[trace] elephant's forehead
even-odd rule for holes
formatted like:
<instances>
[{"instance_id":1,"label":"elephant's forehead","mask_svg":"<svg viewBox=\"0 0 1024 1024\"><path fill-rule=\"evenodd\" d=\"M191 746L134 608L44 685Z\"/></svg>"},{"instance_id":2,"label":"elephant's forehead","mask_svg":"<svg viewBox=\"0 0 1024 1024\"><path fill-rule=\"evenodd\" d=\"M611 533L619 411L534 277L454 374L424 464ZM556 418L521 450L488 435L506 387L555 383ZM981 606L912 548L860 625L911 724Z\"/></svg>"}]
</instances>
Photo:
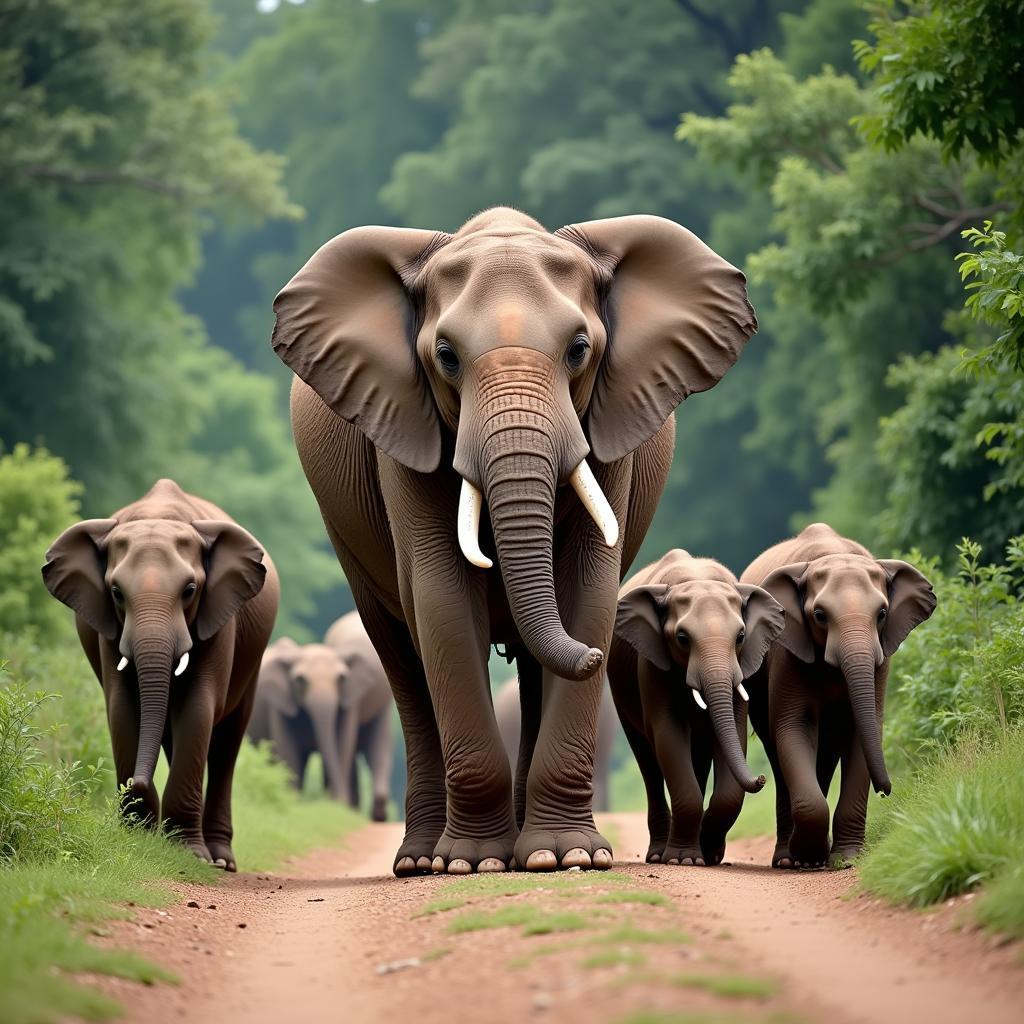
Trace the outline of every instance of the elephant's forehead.
<instances>
[{"instance_id":1,"label":"elephant's forehead","mask_svg":"<svg viewBox=\"0 0 1024 1024\"><path fill-rule=\"evenodd\" d=\"M200 538L190 524L169 520L139 520L120 524L112 531L108 541L108 552L117 561L142 550L174 552L183 557L198 555L201 545Z\"/></svg>"},{"instance_id":2,"label":"elephant's forehead","mask_svg":"<svg viewBox=\"0 0 1024 1024\"><path fill-rule=\"evenodd\" d=\"M731 612L739 614L742 604L741 596L734 586L723 582L712 580L692 580L672 586L667 595L668 603L678 614L695 616L712 615L726 616Z\"/></svg>"},{"instance_id":3,"label":"elephant's forehead","mask_svg":"<svg viewBox=\"0 0 1024 1024\"><path fill-rule=\"evenodd\" d=\"M311 644L303 646L295 665L310 669L318 669L336 672L343 664L342 660L336 651L324 644Z\"/></svg>"},{"instance_id":4,"label":"elephant's forehead","mask_svg":"<svg viewBox=\"0 0 1024 1024\"><path fill-rule=\"evenodd\" d=\"M816 589L831 588L842 588L870 584L881 589L885 589L886 577L884 570L873 559L851 554L836 554L820 558L811 563L807 575L808 583Z\"/></svg>"},{"instance_id":5,"label":"elephant's forehead","mask_svg":"<svg viewBox=\"0 0 1024 1024\"><path fill-rule=\"evenodd\" d=\"M438 252L426 269L427 280L437 287L459 290L471 283L483 283L495 280L512 281L529 278L539 274L562 286L584 283L592 272L589 260L580 248L572 243L549 234L528 230L524 231L495 231L479 232L455 239Z\"/></svg>"}]
</instances>

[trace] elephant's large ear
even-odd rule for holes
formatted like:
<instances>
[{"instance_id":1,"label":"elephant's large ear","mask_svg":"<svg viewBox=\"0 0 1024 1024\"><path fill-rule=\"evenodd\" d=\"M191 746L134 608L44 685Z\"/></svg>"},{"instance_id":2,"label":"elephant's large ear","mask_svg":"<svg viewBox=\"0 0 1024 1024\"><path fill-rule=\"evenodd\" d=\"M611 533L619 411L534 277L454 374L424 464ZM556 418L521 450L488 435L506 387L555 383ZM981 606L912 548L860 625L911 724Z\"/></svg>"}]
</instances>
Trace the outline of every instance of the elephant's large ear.
<instances>
[{"instance_id":1,"label":"elephant's large ear","mask_svg":"<svg viewBox=\"0 0 1024 1024\"><path fill-rule=\"evenodd\" d=\"M440 425L428 384L416 358L413 335L415 314L402 278L447 237L439 232L401 228L361 227L344 232L322 246L279 293L274 302L276 321L271 343L278 356L340 416L360 429L376 446L408 468L430 473L439 466L441 447Z\"/></svg>"},{"instance_id":2,"label":"elephant's large ear","mask_svg":"<svg viewBox=\"0 0 1024 1024\"><path fill-rule=\"evenodd\" d=\"M46 553L46 561L42 568L42 576L45 584L52 595L75 611L94 630L111 641L117 637L119 625L114 606L104 581L106 539L118 522L113 519L93 519L83 521L69 528L60 535Z\"/></svg>"},{"instance_id":3,"label":"elephant's large ear","mask_svg":"<svg viewBox=\"0 0 1024 1024\"><path fill-rule=\"evenodd\" d=\"M737 360L744 345L757 329L756 315L747 298L744 275L704 244L696 235L670 220L654 216L638 215L594 221L560 228L556 234L582 246L612 275L607 309L609 343L590 407L589 434L595 456L604 463L618 460L654 435L685 397L711 388Z\"/></svg>"},{"instance_id":4,"label":"elephant's large ear","mask_svg":"<svg viewBox=\"0 0 1024 1024\"><path fill-rule=\"evenodd\" d=\"M922 573L909 563L899 560L878 560L887 574L889 582L889 610L880 636L883 653L887 658L893 654L912 630L931 616L936 606L936 599L932 585Z\"/></svg>"},{"instance_id":5,"label":"elephant's large ear","mask_svg":"<svg viewBox=\"0 0 1024 1024\"><path fill-rule=\"evenodd\" d=\"M198 637L203 640L213 636L238 609L262 589L266 573L263 549L249 533L235 523L213 520L194 520L192 525L202 539L205 550L206 581L201 595L196 621Z\"/></svg>"},{"instance_id":6,"label":"elephant's large ear","mask_svg":"<svg viewBox=\"0 0 1024 1024\"><path fill-rule=\"evenodd\" d=\"M781 605L763 588L747 584L737 584L744 601L743 612L746 637L740 650L739 665L744 678L748 678L759 669L772 643L781 633L785 625L785 613Z\"/></svg>"},{"instance_id":7,"label":"elephant's large ear","mask_svg":"<svg viewBox=\"0 0 1024 1024\"><path fill-rule=\"evenodd\" d=\"M762 582L761 587L782 606L785 616L785 621L782 631L778 636L778 641L795 656L806 663L812 663L815 657L814 646L803 608L804 599L803 588L807 562L800 562L781 567L768 575Z\"/></svg>"},{"instance_id":8,"label":"elephant's large ear","mask_svg":"<svg viewBox=\"0 0 1024 1024\"><path fill-rule=\"evenodd\" d=\"M299 644L290 638L283 637L265 651L259 674L259 688L269 704L279 713L287 717L293 717L298 714L299 708L291 682L291 669L301 649Z\"/></svg>"},{"instance_id":9,"label":"elephant's large ear","mask_svg":"<svg viewBox=\"0 0 1024 1024\"><path fill-rule=\"evenodd\" d=\"M615 634L633 647L639 656L645 658L661 670L669 670L671 663L663 632L662 604L669 587L660 584L638 587L630 590L619 599L614 630Z\"/></svg>"}]
</instances>

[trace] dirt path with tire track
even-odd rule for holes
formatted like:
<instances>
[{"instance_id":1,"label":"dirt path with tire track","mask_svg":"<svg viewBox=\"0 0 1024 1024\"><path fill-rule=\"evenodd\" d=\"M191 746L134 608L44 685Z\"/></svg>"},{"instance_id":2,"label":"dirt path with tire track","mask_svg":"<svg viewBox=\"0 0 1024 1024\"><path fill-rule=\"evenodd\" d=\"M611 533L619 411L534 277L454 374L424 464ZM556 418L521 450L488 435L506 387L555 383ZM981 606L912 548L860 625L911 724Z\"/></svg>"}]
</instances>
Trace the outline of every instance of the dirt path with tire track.
<instances>
[{"instance_id":1,"label":"dirt path with tire track","mask_svg":"<svg viewBox=\"0 0 1024 1024\"><path fill-rule=\"evenodd\" d=\"M955 924L962 905L924 914L893 910L869 899L849 896L854 872L783 873L763 867L771 848L767 839L731 843L728 865L717 869L676 868L636 863L647 842L641 815L609 815L618 861L610 877L598 872L498 876L486 886L448 878L396 879L386 874L402 831L398 825L368 826L341 848L320 850L274 875L236 875L217 887L186 887L180 904L167 912L140 910L100 942L131 948L178 974L181 985L145 987L107 978L99 983L125 1005L127 1021L145 1024L199 1020L251 1023L414 1020L419 1024L537 1020L629 1021L638 1012L703 1015L702 1020L941 1023L980 1020L993 1024L1024 1020L1024 970L1019 949Z\"/></svg>"}]
</instances>

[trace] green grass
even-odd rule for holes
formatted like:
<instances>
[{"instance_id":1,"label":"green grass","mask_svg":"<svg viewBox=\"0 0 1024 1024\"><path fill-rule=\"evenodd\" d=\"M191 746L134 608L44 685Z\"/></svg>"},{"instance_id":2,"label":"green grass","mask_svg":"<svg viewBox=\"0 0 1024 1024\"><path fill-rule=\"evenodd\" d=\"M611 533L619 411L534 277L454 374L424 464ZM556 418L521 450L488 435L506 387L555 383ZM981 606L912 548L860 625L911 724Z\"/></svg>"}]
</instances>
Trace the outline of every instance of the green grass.
<instances>
[{"instance_id":1,"label":"green grass","mask_svg":"<svg viewBox=\"0 0 1024 1024\"><path fill-rule=\"evenodd\" d=\"M614 927L599 938L601 942L621 944L645 944L668 945L686 944L692 941L690 936L683 932L673 928L660 928L656 930L647 930L630 923L626 923Z\"/></svg>"},{"instance_id":2,"label":"green grass","mask_svg":"<svg viewBox=\"0 0 1024 1024\"><path fill-rule=\"evenodd\" d=\"M980 922L1016 936L1024 936L1024 780L1024 730L1018 729L1003 739L984 742L972 735L965 736L956 747L933 759L915 778L902 780L880 813L869 821L869 847L859 864L861 882L866 889L899 904L924 907L984 884L987 888L976 907Z\"/></svg>"},{"instance_id":3,"label":"green grass","mask_svg":"<svg viewBox=\"0 0 1024 1024\"><path fill-rule=\"evenodd\" d=\"M687 973L673 977L673 983L682 987L697 989L722 997L731 998L769 999L778 992L778 985L770 979L738 974L709 974Z\"/></svg>"},{"instance_id":4,"label":"green grass","mask_svg":"<svg viewBox=\"0 0 1024 1024\"><path fill-rule=\"evenodd\" d=\"M583 930L591 925L588 919L578 912L550 912L542 908L527 904L518 904L493 911L481 910L468 911L454 918L448 925L448 932L455 934L505 927L522 927L523 936L534 936Z\"/></svg>"},{"instance_id":5,"label":"green grass","mask_svg":"<svg viewBox=\"0 0 1024 1024\"><path fill-rule=\"evenodd\" d=\"M595 901L604 904L639 904L651 906L672 906L672 901L664 894L648 890L625 890L618 892L605 893L598 896Z\"/></svg>"},{"instance_id":6,"label":"green grass","mask_svg":"<svg viewBox=\"0 0 1024 1024\"><path fill-rule=\"evenodd\" d=\"M643 953L621 946L596 951L584 958L581 962L582 967L593 969L608 967L643 967L647 961Z\"/></svg>"}]
</instances>

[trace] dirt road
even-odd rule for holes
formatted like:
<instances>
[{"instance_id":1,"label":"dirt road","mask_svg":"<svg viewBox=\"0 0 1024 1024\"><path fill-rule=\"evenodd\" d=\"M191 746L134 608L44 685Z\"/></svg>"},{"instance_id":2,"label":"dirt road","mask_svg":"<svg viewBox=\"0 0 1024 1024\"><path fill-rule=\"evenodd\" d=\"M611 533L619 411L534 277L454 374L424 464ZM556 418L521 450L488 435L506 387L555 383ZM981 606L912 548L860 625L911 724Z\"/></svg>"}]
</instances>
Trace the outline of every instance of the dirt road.
<instances>
[{"instance_id":1,"label":"dirt road","mask_svg":"<svg viewBox=\"0 0 1024 1024\"><path fill-rule=\"evenodd\" d=\"M854 872L781 873L762 867L771 849L767 840L738 841L729 848L730 865L715 869L675 868L635 863L647 840L641 815L611 815L604 818L622 861L610 872L399 880L386 875L401 832L398 825L368 826L343 848L319 851L273 876L236 876L217 888L190 888L171 912L141 911L106 941L123 948L127 945L179 974L181 985L147 988L115 980L101 983L127 1006L127 1020L149 1024L212 1019L221 1024L296 1021L415 1021L419 1024L556 1019L599 1022L719 1020L865 1022L1018 1022L1024 1018L1024 972L1018 951L971 930L956 931L957 906L929 914L895 911L850 893Z\"/></svg>"}]
</instances>

